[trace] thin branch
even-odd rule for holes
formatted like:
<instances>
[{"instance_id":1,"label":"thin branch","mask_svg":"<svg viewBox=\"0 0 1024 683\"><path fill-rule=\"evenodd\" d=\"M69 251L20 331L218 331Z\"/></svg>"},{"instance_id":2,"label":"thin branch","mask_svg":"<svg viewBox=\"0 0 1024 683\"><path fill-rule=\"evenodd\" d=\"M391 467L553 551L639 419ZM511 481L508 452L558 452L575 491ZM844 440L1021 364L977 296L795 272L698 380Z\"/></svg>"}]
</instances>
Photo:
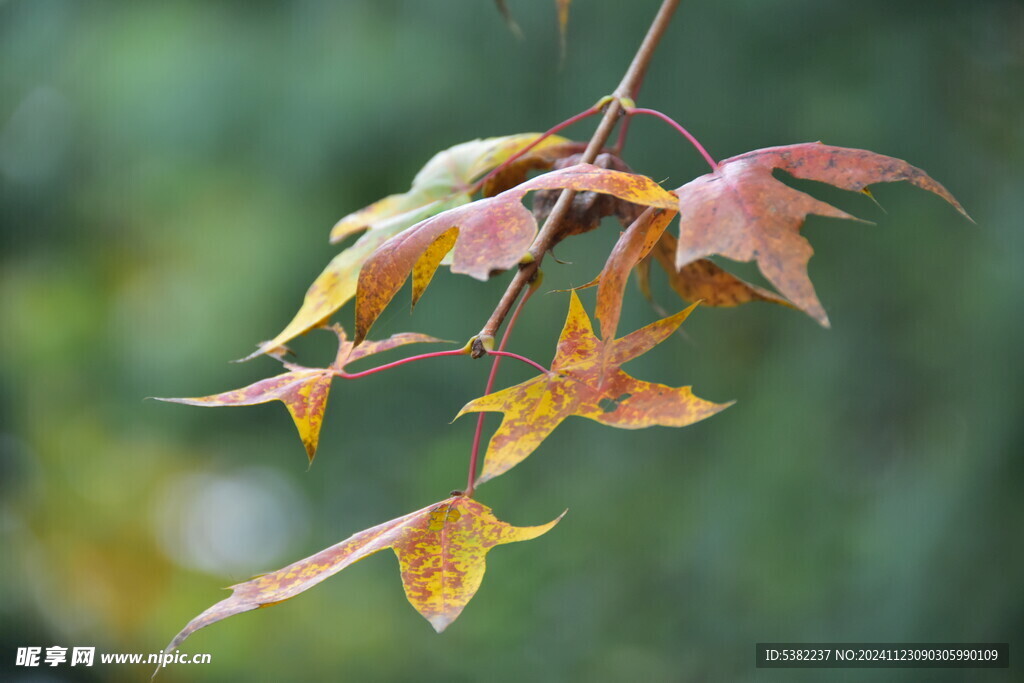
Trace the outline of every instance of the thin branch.
<instances>
[{"instance_id":1,"label":"thin branch","mask_svg":"<svg viewBox=\"0 0 1024 683\"><path fill-rule=\"evenodd\" d=\"M484 395L488 395L492 392L504 350L519 317L527 301L536 290L536 285L528 288L516 307L503 334L498 350L493 360L491 369L485 386ZM474 492L478 466L478 461L486 412L479 412L471 448L467 486L464 494L470 498Z\"/></svg>"},{"instance_id":2,"label":"thin branch","mask_svg":"<svg viewBox=\"0 0 1024 683\"><path fill-rule=\"evenodd\" d=\"M577 114L554 126L539 136L528 145L524 147L480 179L470 189L469 194L473 194L483 188L487 181L498 174L549 137L582 120L600 112L599 107L595 106Z\"/></svg>"},{"instance_id":3,"label":"thin branch","mask_svg":"<svg viewBox=\"0 0 1024 683\"><path fill-rule=\"evenodd\" d=\"M511 352L499 350L489 351L488 355L503 357L513 358L530 365L543 374L549 374L549 369L534 361L524 356Z\"/></svg>"},{"instance_id":4,"label":"thin branch","mask_svg":"<svg viewBox=\"0 0 1024 683\"><path fill-rule=\"evenodd\" d=\"M562 227L562 222L567 214L575 192L567 189L562 191L555 205L528 251L533 258L521 266L473 344L472 357L478 358L486 354L489 344L493 344L494 336L518 298L521 291L531 280L544 256L554 243ZM619 118L625 110L619 98L629 98L640 82L680 0L664 0L645 37L605 110L603 117L581 158L582 163L592 163L609 138Z\"/></svg>"},{"instance_id":5,"label":"thin branch","mask_svg":"<svg viewBox=\"0 0 1024 683\"><path fill-rule=\"evenodd\" d=\"M627 117L620 127L618 137L611 151L616 156L621 157L624 149L631 119L630 117Z\"/></svg>"},{"instance_id":6,"label":"thin branch","mask_svg":"<svg viewBox=\"0 0 1024 683\"><path fill-rule=\"evenodd\" d=\"M626 110L627 115L631 117L637 114L649 115L660 119L673 127L691 143L704 158L714 171L718 171L718 164L716 161L693 135L681 125L669 116L657 110L644 108L631 108Z\"/></svg>"},{"instance_id":7,"label":"thin branch","mask_svg":"<svg viewBox=\"0 0 1024 683\"><path fill-rule=\"evenodd\" d=\"M628 116L621 124L616 142L613 147L612 151L615 156L621 156L625 146L631 120ZM629 94L630 99L634 101L639 100L639 93L643 84L644 77L646 76L646 65L636 80L632 90Z\"/></svg>"},{"instance_id":8,"label":"thin branch","mask_svg":"<svg viewBox=\"0 0 1024 683\"><path fill-rule=\"evenodd\" d=\"M386 364L355 373L348 373L343 370L334 370L333 374L338 377L345 379L358 379L410 363L430 358L461 355L466 355L466 348L432 352L409 357L391 362Z\"/></svg>"},{"instance_id":9,"label":"thin branch","mask_svg":"<svg viewBox=\"0 0 1024 683\"><path fill-rule=\"evenodd\" d=\"M401 359L379 366L355 373L349 373L341 369L332 369L333 375L344 379L358 379L414 362L431 358L466 355L470 352L465 348L441 351L430 352ZM536 362L522 355L500 350L489 352L497 356L514 358L535 368L546 374L549 370ZM300 365L292 367L299 369ZM302 367L301 369L311 369Z\"/></svg>"}]
</instances>

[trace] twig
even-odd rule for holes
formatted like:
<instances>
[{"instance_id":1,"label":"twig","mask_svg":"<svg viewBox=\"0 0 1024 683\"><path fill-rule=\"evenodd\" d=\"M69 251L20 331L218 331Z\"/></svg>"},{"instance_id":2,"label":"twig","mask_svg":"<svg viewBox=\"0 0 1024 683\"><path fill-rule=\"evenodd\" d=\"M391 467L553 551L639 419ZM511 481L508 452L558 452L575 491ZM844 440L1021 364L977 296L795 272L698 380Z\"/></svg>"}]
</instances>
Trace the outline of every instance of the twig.
<instances>
[{"instance_id":1,"label":"twig","mask_svg":"<svg viewBox=\"0 0 1024 683\"><path fill-rule=\"evenodd\" d=\"M513 313L503 335L497 352L493 353L494 357L489 375L485 386L484 395L490 394L494 386L499 365L504 354L504 350L519 317L527 301L536 290L536 280L535 284L528 289L520 300ZM464 496L471 497L475 489L475 483L477 474L479 454L486 412L479 412L471 448L467 485Z\"/></svg>"},{"instance_id":2,"label":"twig","mask_svg":"<svg viewBox=\"0 0 1024 683\"><path fill-rule=\"evenodd\" d=\"M696 138L686 129L680 124L667 115L657 110L644 108L629 108L625 111L629 117L640 114L653 116L662 120L674 128L692 144L714 171L718 171L718 164L710 154Z\"/></svg>"},{"instance_id":3,"label":"twig","mask_svg":"<svg viewBox=\"0 0 1024 683\"><path fill-rule=\"evenodd\" d=\"M486 354L488 349L493 346L494 336L523 290L537 270L544 256L556 240L575 193L567 188L561 192L556 203L529 250L531 258L521 265L492 314L473 342L472 357L478 358ZM659 43L680 0L664 0L645 37L621 81L615 90L601 120L581 158L581 163L592 163L606 142L624 110L621 98L630 98L645 73L654 51Z\"/></svg>"}]
</instances>

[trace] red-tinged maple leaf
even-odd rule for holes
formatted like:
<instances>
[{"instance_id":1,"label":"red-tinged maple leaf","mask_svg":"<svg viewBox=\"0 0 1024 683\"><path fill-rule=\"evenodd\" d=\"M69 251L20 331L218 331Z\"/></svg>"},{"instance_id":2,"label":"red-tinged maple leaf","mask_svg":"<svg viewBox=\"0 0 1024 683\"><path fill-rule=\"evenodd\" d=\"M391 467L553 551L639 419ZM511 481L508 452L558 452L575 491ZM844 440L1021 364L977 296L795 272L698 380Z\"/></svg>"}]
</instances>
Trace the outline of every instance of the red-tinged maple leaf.
<instances>
[{"instance_id":1,"label":"red-tinged maple leaf","mask_svg":"<svg viewBox=\"0 0 1024 683\"><path fill-rule=\"evenodd\" d=\"M568 315L557 346L556 354L549 372L512 387L475 399L464 406L457 417L469 412L503 412L505 417L489 444L479 482L484 482L503 473L523 460L567 417L574 415L588 418L609 426L634 429L657 425L678 427L688 425L715 414L732 404L716 404L696 397L689 386L676 388L635 379L620 369L621 365L645 353L672 334L692 311L696 304L674 315L655 322L620 339L602 341L595 336L590 321L577 295L573 290Z\"/></svg>"},{"instance_id":2,"label":"red-tinged maple leaf","mask_svg":"<svg viewBox=\"0 0 1024 683\"><path fill-rule=\"evenodd\" d=\"M790 187L773 177L773 169L781 169L798 178L824 182L846 190L860 191L875 183L905 181L936 194L946 200L965 216L966 212L947 190L923 171L901 160L864 150L836 147L815 142L757 150L722 161L716 171L702 176L679 188L680 234L675 261L677 269L714 253L738 261L756 260L763 275L791 302L826 327L830 324L807 273L807 264L813 252L810 243L798 233L808 214L857 220L849 214Z\"/></svg>"},{"instance_id":3,"label":"red-tinged maple leaf","mask_svg":"<svg viewBox=\"0 0 1024 683\"><path fill-rule=\"evenodd\" d=\"M212 606L191 620L164 651L173 651L194 631L231 616L287 600L309 589L345 568L382 550L391 548L398 558L403 586L409 602L440 633L457 618L479 588L484 574L486 555L494 546L536 538L551 529L565 513L547 524L530 527L515 527L497 519L490 508L470 498L457 495L417 511L360 532L329 548L278 570L233 586L231 596Z\"/></svg>"},{"instance_id":4,"label":"red-tinged maple leaf","mask_svg":"<svg viewBox=\"0 0 1024 683\"><path fill-rule=\"evenodd\" d=\"M620 237L610 253L605 265L597 279L598 285L596 315L600 323L602 338L606 341L614 339L620 316L624 291L629 274L638 263L643 260L663 235L665 230L676 214L676 211L660 210L648 210L639 216Z\"/></svg>"},{"instance_id":5,"label":"red-tinged maple leaf","mask_svg":"<svg viewBox=\"0 0 1024 683\"><path fill-rule=\"evenodd\" d=\"M686 302L700 301L703 306L722 307L732 307L754 301L764 301L793 308L792 304L779 295L749 283L729 273L709 259L699 259L677 269L675 263L677 242L674 236L666 232L662 234L649 256L636 267L641 290L648 300L652 300L649 277L651 263L654 259L667 273L669 286Z\"/></svg>"},{"instance_id":6,"label":"red-tinged maple leaf","mask_svg":"<svg viewBox=\"0 0 1024 683\"><path fill-rule=\"evenodd\" d=\"M339 348L334 362L328 368L309 368L286 362L281 362L289 371L254 383L239 389L202 397L190 398L156 398L161 401L206 407L242 406L261 404L276 400L283 402L291 415L306 450L309 462L314 460L331 384L337 372L343 370L347 364L368 356L411 343L432 342L442 341L426 335L411 333L396 334L386 340L365 342L356 349L340 326L335 325L328 328L338 336Z\"/></svg>"},{"instance_id":7,"label":"red-tinged maple leaf","mask_svg":"<svg viewBox=\"0 0 1024 683\"><path fill-rule=\"evenodd\" d=\"M355 243L337 255L311 284L298 311L289 323L277 336L260 344L257 350L242 360L255 358L324 323L355 294L358 273L366 259L385 241L409 227L434 215L470 201L473 183L486 173L496 168L538 138L537 132L464 142L438 153L416 174L409 191L387 197L342 218L332 229L329 240L334 243L354 234L363 233ZM528 153L514 163L511 173L525 172L525 168L550 166L554 159L575 149L566 138L550 136L539 143Z\"/></svg>"},{"instance_id":8,"label":"red-tinged maple leaf","mask_svg":"<svg viewBox=\"0 0 1024 683\"><path fill-rule=\"evenodd\" d=\"M676 209L676 197L648 177L596 167L588 164L578 165L540 175L500 194L446 211L412 227L381 245L365 263L359 275L356 299L356 344L364 337L374 322L414 270L420 272L419 283L428 282L444 254L454 244L451 271L486 280L492 272L510 268L519 262L533 241L538 229L534 216L521 203L526 192L545 189L567 189L608 194L632 203L672 210ZM423 291L419 288L413 292L418 297Z\"/></svg>"}]
</instances>

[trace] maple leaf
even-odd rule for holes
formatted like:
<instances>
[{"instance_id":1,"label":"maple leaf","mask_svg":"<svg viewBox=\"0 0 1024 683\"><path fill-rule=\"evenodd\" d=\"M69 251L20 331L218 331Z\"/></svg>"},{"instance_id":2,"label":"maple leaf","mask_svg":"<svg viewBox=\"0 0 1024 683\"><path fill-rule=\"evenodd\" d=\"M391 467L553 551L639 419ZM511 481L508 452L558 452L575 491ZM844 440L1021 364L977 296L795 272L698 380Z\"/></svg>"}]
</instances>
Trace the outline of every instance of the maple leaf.
<instances>
[{"instance_id":1,"label":"maple leaf","mask_svg":"<svg viewBox=\"0 0 1024 683\"><path fill-rule=\"evenodd\" d=\"M260 344L255 352L241 360L248 360L264 354L313 328L323 324L355 294L358 273L366 259L386 240L413 225L434 215L470 201L473 182L482 175L496 168L538 138L538 133L529 133L468 141L442 151L432 157L416 175L408 192L387 197L341 219L332 229L329 240L333 243L355 234L363 233L355 243L334 257L309 287L299 310L285 328L275 337ZM550 135L512 165L524 169L540 157L541 167L560 152L551 151L570 143L566 138Z\"/></svg>"},{"instance_id":2,"label":"maple leaf","mask_svg":"<svg viewBox=\"0 0 1024 683\"><path fill-rule=\"evenodd\" d=\"M412 227L381 245L366 262L360 272L356 297L356 344L361 340L413 271L418 270L421 287L413 291L418 298L444 253L454 245L451 270L485 281L492 272L508 269L519 262L533 241L538 229L535 218L521 203L526 192L545 189L567 189L608 194L632 203L676 210L676 197L648 177L601 168L588 164L577 165L540 175L500 194L443 212Z\"/></svg>"},{"instance_id":3,"label":"maple leaf","mask_svg":"<svg viewBox=\"0 0 1024 683\"><path fill-rule=\"evenodd\" d=\"M693 310L696 304L674 315L655 322L620 339L602 341L595 336L589 319L577 295L573 290L568 314L549 372L509 388L475 399L464 406L457 417L469 412L503 412L504 417L488 446L480 483L502 474L526 458L563 420L572 415L585 417L610 426L633 429L657 425L678 427L688 425L717 413L732 404L716 404L696 397L689 386L676 388L635 379L620 369L621 365L645 353L672 334Z\"/></svg>"},{"instance_id":4,"label":"maple leaf","mask_svg":"<svg viewBox=\"0 0 1024 683\"><path fill-rule=\"evenodd\" d=\"M767 290L749 283L729 273L710 260L700 259L691 262L679 269L675 265L677 242L674 236L666 232L662 234L650 255L637 266L640 288L646 298L652 300L649 277L652 258L667 272L669 286L684 300L690 302L700 301L702 305L716 307L731 307L754 301L764 301L793 308L792 304L782 297Z\"/></svg>"},{"instance_id":5,"label":"maple leaf","mask_svg":"<svg viewBox=\"0 0 1024 683\"><path fill-rule=\"evenodd\" d=\"M923 171L902 160L864 150L836 147L814 142L756 150L722 161L716 171L702 176L678 188L680 219L680 234L675 261L677 270L708 255L718 254L737 261L756 260L763 275L791 302L826 327L830 324L807 273L807 264L813 252L810 243L798 233L808 214L858 220L849 214L790 187L773 177L772 169L781 169L798 178L824 182L846 190L859 191L874 183L905 181L941 196L966 217L966 212L947 190Z\"/></svg>"},{"instance_id":6,"label":"maple leaf","mask_svg":"<svg viewBox=\"0 0 1024 683\"><path fill-rule=\"evenodd\" d=\"M173 639L165 651L172 651L197 630L233 615L285 601L309 589L345 568L382 550L391 548L397 556L406 596L411 604L440 633L457 618L479 588L484 574L486 554L495 546L539 537L555 526L565 513L547 524L530 527L515 527L497 519L490 508L470 498L457 494L438 503L357 533L333 546L278 570L233 586L231 596L215 604L194 618Z\"/></svg>"},{"instance_id":7,"label":"maple leaf","mask_svg":"<svg viewBox=\"0 0 1024 683\"><path fill-rule=\"evenodd\" d=\"M289 371L254 383L242 388L207 396L191 398L155 398L160 401L207 407L244 406L261 404L277 400L283 402L294 422L311 464L315 456L332 380L347 364L368 356L411 343L436 342L442 341L426 335L411 333L400 333L380 341L368 341L356 348L339 325L326 328L337 334L339 346L335 360L328 368L309 368L281 361Z\"/></svg>"}]
</instances>

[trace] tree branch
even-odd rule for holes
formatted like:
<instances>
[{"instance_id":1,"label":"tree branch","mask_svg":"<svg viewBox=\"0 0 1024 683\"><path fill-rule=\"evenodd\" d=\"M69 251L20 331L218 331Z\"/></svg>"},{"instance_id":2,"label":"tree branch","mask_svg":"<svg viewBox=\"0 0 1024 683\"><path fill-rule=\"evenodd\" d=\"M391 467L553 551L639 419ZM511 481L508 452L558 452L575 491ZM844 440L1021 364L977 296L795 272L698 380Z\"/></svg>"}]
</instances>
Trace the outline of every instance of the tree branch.
<instances>
[{"instance_id":1,"label":"tree branch","mask_svg":"<svg viewBox=\"0 0 1024 683\"><path fill-rule=\"evenodd\" d=\"M525 293L519 302L503 334L498 350L495 354L485 388L484 395L490 394L493 388L504 350L509 340L513 329L525 305L535 291L539 283L535 282ZM471 448L467 486L464 493L468 498L473 496L477 474L477 467L486 412L479 412Z\"/></svg>"},{"instance_id":2,"label":"tree branch","mask_svg":"<svg viewBox=\"0 0 1024 683\"><path fill-rule=\"evenodd\" d=\"M530 258L527 263L522 264L490 317L473 342L472 357L478 358L486 354L488 348L493 348L494 336L518 298L522 290L534 277L544 256L555 242L574 196L574 191L566 189L562 191L556 203L529 250ZM643 78L654 52L664 33L680 0L664 0L645 37L625 74L613 94L600 123L591 138L581 159L581 163L592 163L609 138L618 120L625 110L619 98L630 98Z\"/></svg>"}]
</instances>

